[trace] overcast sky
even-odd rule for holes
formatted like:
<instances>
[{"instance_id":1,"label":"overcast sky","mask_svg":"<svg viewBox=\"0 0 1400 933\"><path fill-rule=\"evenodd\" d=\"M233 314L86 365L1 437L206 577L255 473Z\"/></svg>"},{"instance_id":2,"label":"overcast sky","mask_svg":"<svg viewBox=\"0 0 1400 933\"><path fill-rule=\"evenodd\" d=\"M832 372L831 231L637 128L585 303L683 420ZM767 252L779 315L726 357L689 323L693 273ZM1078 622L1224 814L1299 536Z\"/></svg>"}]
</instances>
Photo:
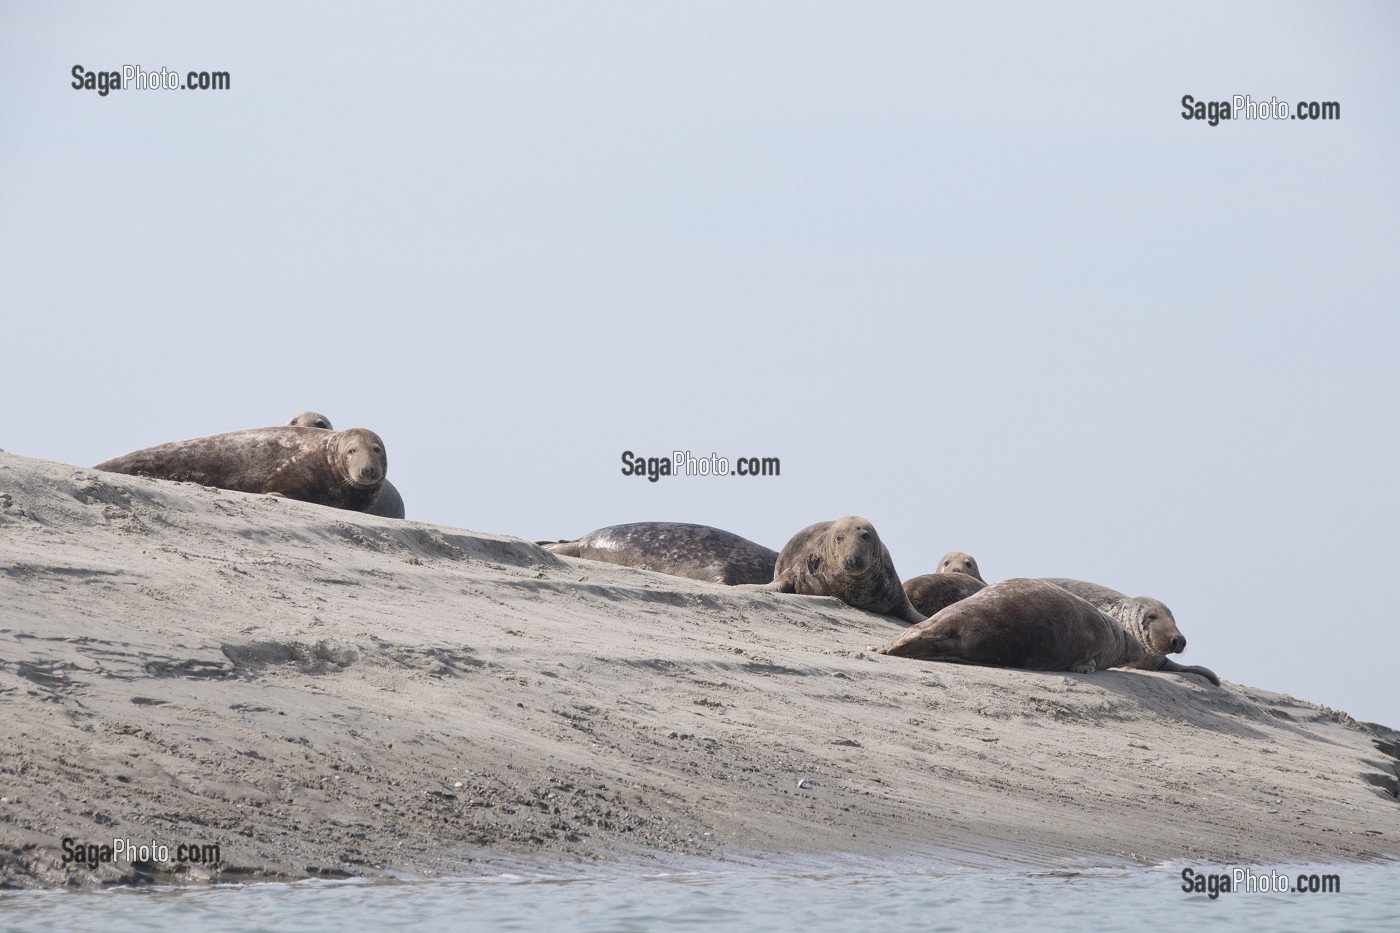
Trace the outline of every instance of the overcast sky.
<instances>
[{"instance_id":1,"label":"overcast sky","mask_svg":"<svg viewBox=\"0 0 1400 933\"><path fill-rule=\"evenodd\" d=\"M1191 645L1181 661L1400 727L1395 697L1397 532L1397 265L1400 243L1400 9L1394 4L1171 4L1149 13L1125 4L703 3L292 4L3 4L0 8L0 448L81 466L164 441L280 422L304 408L380 432L411 518L532 539L564 538L627 520L678 520L718 525L778 549L802 526L854 512L874 521L905 578L929 571L950 548L974 553L987 577L1073 575L1168 602ZM780 478L623 477L621 452L664 457L676 451L781 458ZM1341 120L1200 122L1181 117L1183 96L1339 102ZM227 71L229 91L75 91L73 70Z\"/></svg>"}]
</instances>

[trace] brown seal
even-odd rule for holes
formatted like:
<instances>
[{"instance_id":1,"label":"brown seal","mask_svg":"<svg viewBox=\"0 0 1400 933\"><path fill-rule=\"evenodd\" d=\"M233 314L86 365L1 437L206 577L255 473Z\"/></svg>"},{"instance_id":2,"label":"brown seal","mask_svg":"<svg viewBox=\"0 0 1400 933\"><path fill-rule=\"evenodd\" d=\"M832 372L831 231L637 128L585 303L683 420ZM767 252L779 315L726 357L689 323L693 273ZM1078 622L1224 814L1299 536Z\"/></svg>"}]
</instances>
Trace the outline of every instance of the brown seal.
<instances>
[{"instance_id":1,"label":"brown seal","mask_svg":"<svg viewBox=\"0 0 1400 933\"><path fill-rule=\"evenodd\" d=\"M1175 628L1176 624L1173 613L1163 602L1151 597L1131 597L1110 588L1090 582L1067 578L1043 578L1048 581L1085 600L1112 617L1130 632L1144 632L1162 619ZM1219 687L1219 677L1206 667L1180 665L1163 655L1159 665L1150 669L1168 672L1198 674ZM1182 653L1186 647L1185 636L1179 636L1179 641L1171 646L1170 653Z\"/></svg>"},{"instance_id":2,"label":"brown seal","mask_svg":"<svg viewBox=\"0 0 1400 933\"><path fill-rule=\"evenodd\" d=\"M540 544L556 554L606 562L727 585L764 584L773 581L777 552L730 532L704 525L672 522L639 522L604 527L575 540Z\"/></svg>"},{"instance_id":3,"label":"brown seal","mask_svg":"<svg viewBox=\"0 0 1400 933\"><path fill-rule=\"evenodd\" d=\"M985 588L986 584L977 577L961 571L941 571L934 574L924 574L904 582L903 588L914 608L925 616L931 616L947 606L966 598Z\"/></svg>"},{"instance_id":4,"label":"brown seal","mask_svg":"<svg viewBox=\"0 0 1400 933\"><path fill-rule=\"evenodd\" d=\"M374 432L359 428L338 432L308 427L280 426L232 432L169 443L132 452L96 465L98 470L194 483L245 492L282 495L289 498L358 511L364 510L380 491L387 468L387 458L382 440Z\"/></svg>"},{"instance_id":5,"label":"brown seal","mask_svg":"<svg viewBox=\"0 0 1400 933\"><path fill-rule=\"evenodd\" d=\"M363 510L368 514L401 519L405 518L405 506L401 495L393 483L386 478L379 493L369 507ZM306 411L293 416L287 423L290 426L312 427L327 430L334 430L330 421L322 412Z\"/></svg>"},{"instance_id":6,"label":"brown seal","mask_svg":"<svg viewBox=\"0 0 1400 933\"><path fill-rule=\"evenodd\" d=\"M936 573L958 573L968 575L985 584L986 582L981 575L976 561L971 555L961 551L950 551L941 558Z\"/></svg>"},{"instance_id":7,"label":"brown seal","mask_svg":"<svg viewBox=\"0 0 1400 933\"><path fill-rule=\"evenodd\" d=\"M1020 578L1000 582L948 607L875 651L880 653L921 659L1000 666L1033 670L1088 672L1113 667L1129 667L1161 671L1161 660L1185 641L1172 619L1159 615L1133 630L1078 596L1046 580Z\"/></svg>"},{"instance_id":8,"label":"brown seal","mask_svg":"<svg viewBox=\"0 0 1400 933\"><path fill-rule=\"evenodd\" d=\"M910 623L922 622L925 617L916 611L903 589L889 553L870 522L860 516L848 516L838 520L816 523L800 531L789 540L778 557L772 582L763 588L785 593L835 597L856 608L896 617Z\"/></svg>"}]
</instances>

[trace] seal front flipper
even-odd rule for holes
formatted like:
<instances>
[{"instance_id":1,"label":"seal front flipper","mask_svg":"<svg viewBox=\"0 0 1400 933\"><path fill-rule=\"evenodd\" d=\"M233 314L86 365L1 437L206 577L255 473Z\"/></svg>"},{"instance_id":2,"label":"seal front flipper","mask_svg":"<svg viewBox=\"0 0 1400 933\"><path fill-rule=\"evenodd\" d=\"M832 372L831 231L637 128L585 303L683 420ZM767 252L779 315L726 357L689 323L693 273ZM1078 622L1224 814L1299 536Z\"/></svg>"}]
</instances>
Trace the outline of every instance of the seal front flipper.
<instances>
[{"instance_id":1,"label":"seal front flipper","mask_svg":"<svg viewBox=\"0 0 1400 933\"><path fill-rule=\"evenodd\" d=\"M1155 669L1158 671L1185 674L1195 674L1201 676L1218 688L1221 684L1219 677L1210 669L1200 666L1181 665L1168 658L1163 658L1162 663Z\"/></svg>"}]
</instances>

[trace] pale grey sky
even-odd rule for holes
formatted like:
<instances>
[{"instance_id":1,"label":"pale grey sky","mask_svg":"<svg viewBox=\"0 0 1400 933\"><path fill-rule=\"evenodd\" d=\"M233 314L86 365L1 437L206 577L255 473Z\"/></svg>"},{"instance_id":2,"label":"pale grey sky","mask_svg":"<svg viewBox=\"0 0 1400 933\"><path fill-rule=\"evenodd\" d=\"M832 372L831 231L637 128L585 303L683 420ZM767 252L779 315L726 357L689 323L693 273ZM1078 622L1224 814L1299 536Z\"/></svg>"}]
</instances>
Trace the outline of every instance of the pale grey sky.
<instances>
[{"instance_id":1,"label":"pale grey sky","mask_svg":"<svg viewBox=\"0 0 1400 933\"><path fill-rule=\"evenodd\" d=\"M713 523L777 548L805 524L857 512L875 522L906 579L954 547L974 553L989 579L1066 574L1166 600L1191 643L1182 661L1398 726L1391 585L1398 554L1396 258L1400 256L1400 11L1394 4L1177 4L1146 12L1121 4L640 3L0 5L0 262L5 450L82 465L165 440L275 423L304 408L381 433L411 518L529 538L569 537L615 522L657 519ZM673 450L782 458L780 479L623 478L621 451L664 457ZM1181 97L1226 98L1339 101L1341 121L1201 123L1181 119ZM74 67L229 71L228 92L73 90Z\"/></svg>"}]
</instances>

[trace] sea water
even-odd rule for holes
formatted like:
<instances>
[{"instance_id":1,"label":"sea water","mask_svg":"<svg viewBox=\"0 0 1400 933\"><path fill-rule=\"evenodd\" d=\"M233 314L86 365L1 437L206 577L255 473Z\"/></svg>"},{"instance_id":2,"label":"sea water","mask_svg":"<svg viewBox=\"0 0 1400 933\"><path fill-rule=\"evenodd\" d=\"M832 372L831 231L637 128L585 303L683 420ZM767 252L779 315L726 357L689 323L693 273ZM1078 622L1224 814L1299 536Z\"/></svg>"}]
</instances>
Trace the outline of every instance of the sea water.
<instances>
[{"instance_id":1,"label":"sea water","mask_svg":"<svg viewBox=\"0 0 1400 933\"><path fill-rule=\"evenodd\" d=\"M1213 928L1314 931L1400 931L1400 862L1320 866L1250 867L1256 879L1276 869L1292 888L1298 875L1336 878L1341 890L1328 893L1215 891L1217 896L1184 891L1183 869L1218 877L1231 867L1171 865L1151 869L1024 873L1010 870L941 871L934 867L896 871L782 871L759 864L739 869L600 874L586 877L551 877L547 872L466 879L401 882L312 882L84 891L22 891L0 894L0 929L22 931L220 930L225 931L405 930L414 933L467 930L577 931L582 932L741 930L747 933L814 933L818 931L946 931L977 929L1068 931L1105 929L1159 932Z\"/></svg>"}]
</instances>

